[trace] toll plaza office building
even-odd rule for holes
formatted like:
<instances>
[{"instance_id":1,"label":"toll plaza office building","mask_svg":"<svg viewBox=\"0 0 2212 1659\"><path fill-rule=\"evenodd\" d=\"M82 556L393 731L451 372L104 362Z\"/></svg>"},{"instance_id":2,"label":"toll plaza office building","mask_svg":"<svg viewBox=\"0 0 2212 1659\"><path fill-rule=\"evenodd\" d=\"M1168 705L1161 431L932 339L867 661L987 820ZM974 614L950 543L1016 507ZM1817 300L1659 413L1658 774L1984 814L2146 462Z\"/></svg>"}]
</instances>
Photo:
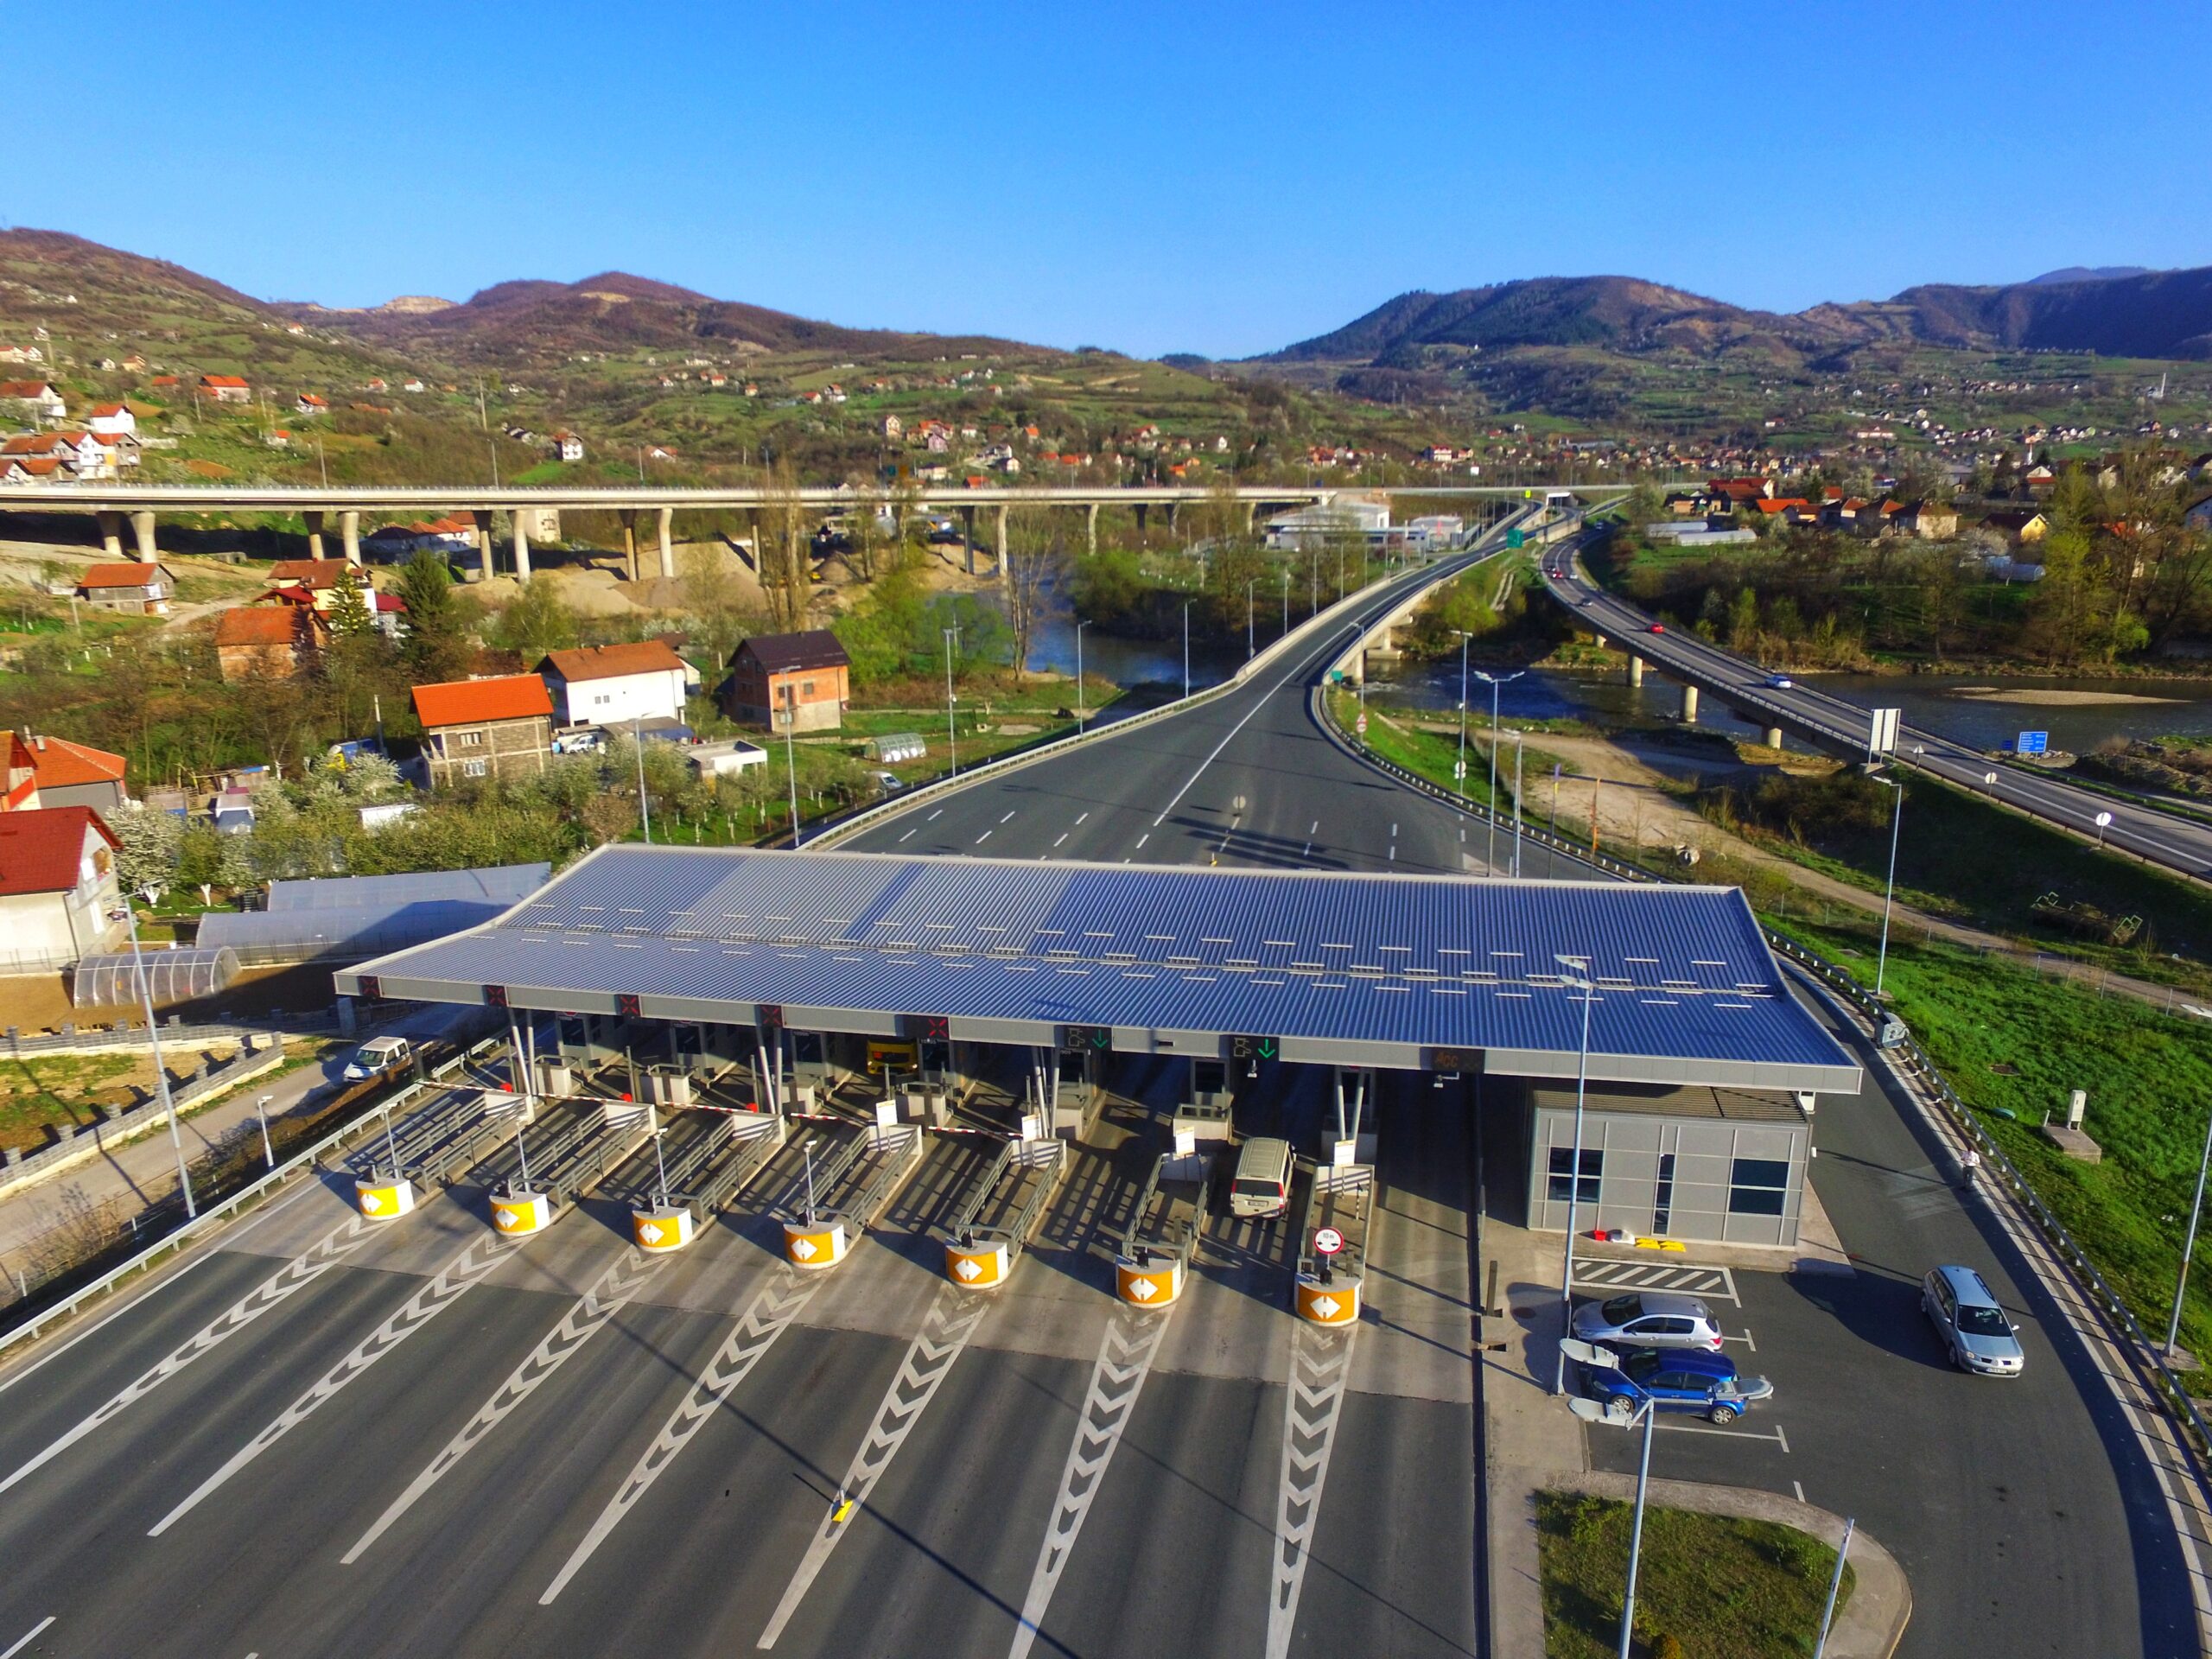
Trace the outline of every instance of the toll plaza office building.
<instances>
[{"instance_id":1,"label":"toll plaza office building","mask_svg":"<svg viewBox=\"0 0 2212 1659\"><path fill-rule=\"evenodd\" d=\"M1169 868L849 853L607 846L492 922L337 974L340 994L582 1015L614 1046L709 1065L735 1042L766 1048L813 1033L824 1049L893 1039L954 1051L973 1045L1065 1052L1075 1045L1186 1059L1196 1068L1257 1051L1287 1063L1482 1077L1486 1109L1518 1109L1544 1173L1531 1193L1534 1224L1563 1227L1565 1206L1548 1196L1561 1099L1570 1121L1589 989L1585 1197L1636 1231L1785 1243L1793 1236L1814 1096L1858 1092L1860 1070L1789 990L1745 899L1735 888ZM1663 1166L1670 1173L1665 1229L1654 1226Z\"/></svg>"}]
</instances>

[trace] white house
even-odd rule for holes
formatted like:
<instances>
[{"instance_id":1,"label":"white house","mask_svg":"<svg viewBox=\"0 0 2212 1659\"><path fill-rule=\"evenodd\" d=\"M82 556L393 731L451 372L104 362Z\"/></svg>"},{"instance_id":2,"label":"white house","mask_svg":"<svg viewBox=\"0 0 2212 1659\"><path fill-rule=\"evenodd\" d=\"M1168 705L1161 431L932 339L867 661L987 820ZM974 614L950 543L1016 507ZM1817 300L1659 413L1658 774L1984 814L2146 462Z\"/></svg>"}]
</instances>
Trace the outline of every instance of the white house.
<instances>
[{"instance_id":1,"label":"white house","mask_svg":"<svg viewBox=\"0 0 2212 1659\"><path fill-rule=\"evenodd\" d=\"M0 381L0 400L12 401L22 405L27 416L35 422L62 419L66 413L66 401L52 383L42 380Z\"/></svg>"},{"instance_id":2,"label":"white house","mask_svg":"<svg viewBox=\"0 0 2212 1659\"><path fill-rule=\"evenodd\" d=\"M686 664L663 640L648 641L551 652L537 667L566 725L620 726L632 723L683 720Z\"/></svg>"},{"instance_id":3,"label":"white house","mask_svg":"<svg viewBox=\"0 0 2212 1659\"><path fill-rule=\"evenodd\" d=\"M88 423L90 430L96 434L136 436L137 431L136 417L125 403L97 404L92 410Z\"/></svg>"},{"instance_id":4,"label":"white house","mask_svg":"<svg viewBox=\"0 0 2212 1659\"><path fill-rule=\"evenodd\" d=\"M119 843L95 810L86 805L73 805L0 813L0 929L13 971L60 966L105 950L120 928L108 918L119 904L115 856Z\"/></svg>"},{"instance_id":5,"label":"white house","mask_svg":"<svg viewBox=\"0 0 2212 1659\"><path fill-rule=\"evenodd\" d=\"M552 434L552 442L556 458L564 462L580 462L584 457L585 452L582 442L579 436L567 430L561 430Z\"/></svg>"}]
</instances>

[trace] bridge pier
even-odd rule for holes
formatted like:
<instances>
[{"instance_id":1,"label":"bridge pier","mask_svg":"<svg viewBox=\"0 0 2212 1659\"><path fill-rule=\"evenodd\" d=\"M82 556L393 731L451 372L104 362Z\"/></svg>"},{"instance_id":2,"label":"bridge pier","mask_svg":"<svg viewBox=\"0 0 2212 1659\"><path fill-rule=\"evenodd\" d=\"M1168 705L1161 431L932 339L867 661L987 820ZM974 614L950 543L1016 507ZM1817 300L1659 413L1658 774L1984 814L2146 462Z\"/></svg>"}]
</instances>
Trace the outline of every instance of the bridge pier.
<instances>
[{"instance_id":1,"label":"bridge pier","mask_svg":"<svg viewBox=\"0 0 2212 1659\"><path fill-rule=\"evenodd\" d=\"M958 508L963 524L963 537L965 571L971 578L976 575L975 527L976 508L971 505L964 505Z\"/></svg>"},{"instance_id":2,"label":"bridge pier","mask_svg":"<svg viewBox=\"0 0 2212 1659\"><path fill-rule=\"evenodd\" d=\"M1171 500L1166 506L1168 534L1171 542L1176 535L1179 518L1179 504Z\"/></svg>"},{"instance_id":3,"label":"bridge pier","mask_svg":"<svg viewBox=\"0 0 2212 1659\"><path fill-rule=\"evenodd\" d=\"M153 563L158 559L155 525L155 514L150 511L138 511L130 515L136 542L136 557L141 563Z\"/></svg>"},{"instance_id":4,"label":"bridge pier","mask_svg":"<svg viewBox=\"0 0 2212 1659\"><path fill-rule=\"evenodd\" d=\"M618 516L622 530L626 578L634 583L639 577L637 530L637 509L619 509Z\"/></svg>"},{"instance_id":5,"label":"bridge pier","mask_svg":"<svg viewBox=\"0 0 2212 1659\"><path fill-rule=\"evenodd\" d=\"M1009 585L1008 546L1008 506L1001 503L995 509L995 556L997 577L1002 588Z\"/></svg>"},{"instance_id":6,"label":"bridge pier","mask_svg":"<svg viewBox=\"0 0 2212 1659\"><path fill-rule=\"evenodd\" d=\"M325 556L324 531L326 515L324 510L310 509L302 513L307 531L309 558L320 561Z\"/></svg>"},{"instance_id":7,"label":"bridge pier","mask_svg":"<svg viewBox=\"0 0 2212 1659\"><path fill-rule=\"evenodd\" d=\"M1699 690L1694 684L1684 683L1682 687L1681 719L1685 724L1695 724L1698 717Z\"/></svg>"},{"instance_id":8,"label":"bridge pier","mask_svg":"<svg viewBox=\"0 0 2212 1659\"><path fill-rule=\"evenodd\" d=\"M1148 544L1148 504L1139 502L1133 506L1136 524L1138 544L1140 551L1145 550Z\"/></svg>"},{"instance_id":9,"label":"bridge pier","mask_svg":"<svg viewBox=\"0 0 2212 1659\"><path fill-rule=\"evenodd\" d=\"M1640 688L1643 681L1644 671L1643 658L1631 654L1628 659L1628 684L1632 688Z\"/></svg>"},{"instance_id":10,"label":"bridge pier","mask_svg":"<svg viewBox=\"0 0 2212 1659\"><path fill-rule=\"evenodd\" d=\"M1086 523L1085 526L1086 549L1089 555L1095 556L1097 551L1097 527L1099 504L1095 502L1087 505L1085 511Z\"/></svg>"},{"instance_id":11,"label":"bridge pier","mask_svg":"<svg viewBox=\"0 0 2212 1659\"><path fill-rule=\"evenodd\" d=\"M1598 633L1593 636L1595 647L1599 650L1602 651L1605 649L1607 645L1607 637L1601 633Z\"/></svg>"},{"instance_id":12,"label":"bridge pier","mask_svg":"<svg viewBox=\"0 0 2212 1659\"><path fill-rule=\"evenodd\" d=\"M467 576L467 580L480 582L489 577L493 569L493 516L491 509L472 510L472 517L475 528L475 541L478 561L474 575Z\"/></svg>"},{"instance_id":13,"label":"bridge pier","mask_svg":"<svg viewBox=\"0 0 2212 1659\"><path fill-rule=\"evenodd\" d=\"M358 568L362 564L359 532L359 513L358 510L348 509L340 512L340 518L341 544L344 556L347 563Z\"/></svg>"},{"instance_id":14,"label":"bridge pier","mask_svg":"<svg viewBox=\"0 0 2212 1659\"><path fill-rule=\"evenodd\" d=\"M511 508L515 575L518 580L527 582L531 576L529 529L526 521L528 508Z\"/></svg>"},{"instance_id":15,"label":"bridge pier","mask_svg":"<svg viewBox=\"0 0 2212 1659\"><path fill-rule=\"evenodd\" d=\"M1256 519L1257 502L1247 499L1243 504L1243 533L1249 537L1254 534Z\"/></svg>"},{"instance_id":16,"label":"bridge pier","mask_svg":"<svg viewBox=\"0 0 2212 1659\"><path fill-rule=\"evenodd\" d=\"M111 560L120 560L123 556L122 537L123 514L118 512L100 511L95 514L104 552Z\"/></svg>"},{"instance_id":17,"label":"bridge pier","mask_svg":"<svg viewBox=\"0 0 2212 1659\"><path fill-rule=\"evenodd\" d=\"M663 578L672 578L676 574L676 567L672 533L673 507L664 506L659 510L658 528L658 540L660 574Z\"/></svg>"},{"instance_id":18,"label":"bridge pier","mask_svg":"<svg viewBox=\"0 0 2212 1659\"><path fill-rule=\"evenodd\" d=\"M1775 725L1766 728L1763 734L1764 747L1778 751L1783 747L1783 734L1782 729Z\"/></svg>"}]
</instances>

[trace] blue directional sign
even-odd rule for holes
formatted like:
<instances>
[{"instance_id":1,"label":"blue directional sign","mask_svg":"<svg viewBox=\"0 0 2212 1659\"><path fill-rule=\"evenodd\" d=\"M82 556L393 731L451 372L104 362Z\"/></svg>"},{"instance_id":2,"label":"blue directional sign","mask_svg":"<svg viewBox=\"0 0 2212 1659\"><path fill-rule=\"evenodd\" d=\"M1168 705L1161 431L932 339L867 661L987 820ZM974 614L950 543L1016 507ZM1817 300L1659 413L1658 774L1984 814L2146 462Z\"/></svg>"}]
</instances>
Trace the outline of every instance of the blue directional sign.
<instances>
[{"instance_id":1,"label":"blue directional sign","mask_svg":"<svg viewBox=\"0 0 2212 1659\"><path fill-rule=\"evenodd\" d=\"M2016 741L2016 752L2022 754L2042 754L2047 752L2049 733L2044 730L2019 732Z\"/></svg>"}]
</instances>

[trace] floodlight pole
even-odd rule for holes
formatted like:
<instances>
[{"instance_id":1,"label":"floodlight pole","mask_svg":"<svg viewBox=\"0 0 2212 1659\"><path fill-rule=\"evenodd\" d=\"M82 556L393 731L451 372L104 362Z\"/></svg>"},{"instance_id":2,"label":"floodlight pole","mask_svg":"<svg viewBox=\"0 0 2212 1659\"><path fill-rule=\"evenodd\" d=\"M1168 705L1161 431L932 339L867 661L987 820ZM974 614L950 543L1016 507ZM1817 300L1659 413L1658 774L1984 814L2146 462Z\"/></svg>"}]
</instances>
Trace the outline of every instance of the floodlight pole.
<instances>
[{"instance_id":1,"label":"floodlight pole","mask_svg":"<svg viewBox=\"0 0 2212 1659\"><path fill-rule=\"evenodd\" d=\"M2175 1357L2179 1323L2181 1319L2185 1290L2193 1256L2194 1245L2201 1217L2209 1171L2212 1171L2212 1114L2209 1114L2204 1147L2192 1203L2179 1274L2164 1344L2164 1353L2170 1361Z\"/></svg>"},{"instance_id":2,"label":"floodlight pole","mask_svg":"<svg viewBox=\"0 0 2212 1659\"><path fill-rule=\"evenodd\" d=\"M1820 1632L1812 1659L1824 1659L1826 1645L1830 1631L1846 1559L1855 1529L1855 1517L1847 1517L1845 1529L1838 1548L1837 1556L1824 1606Z\"/></svg>"},{"instance_id":3,"label":"floodlight pole","mask_svg":"<svg viewBox=\"0 0 2212 1659\"><path fill-rule=\"evenodd\" d=\"M645 844L651 846L650 810L643 757L640 715L633 714L633 741L640 805L642 836Z\"/></svg>"},{"instance_id":4,"label":"floodlight pole","mask_svg":"<svg viewBox=\"0 0 2212 1659\"><path fill-rule=\"evenodd\" d=\"M1649 1463L1656 1414L1655 1402L1648 1399L1642 1408L1644 1427L1632 1522L1626 1585L1617 1659L1630 1659L1639 1566L1641 1538L1646 1510Z\"/></svg>"},{"instance_id":5,"label":"floodlight pole","mask_svg":"<svg viewBox=\"0 0 2212 1659\"><path fill-rule=\"evenodd\" d=\"M1571 1333L1571 1286L1576 1230L1579 1222L1579 1195L1581 1179L1580 1162L1586 1092L1591 1008L1595 995L1588 957L1556 956L1559 963L1577 966L1582 975L1583 1008L1570 1179L1570 1192L1560 1302L1561 1340ZM1558 1355L1554 1393L1564 1394L1566 1356L1562 1347Z\"/></svg>"},{"instance_id":6,"label":"floodlight pole","mask_svg":"<svg viewBox=\"0 0 2212 1659\"><path fill-rule=\"evenodd\" d=\"M135 919L135 911L126 893L121 905L129 931L136 977L147 1023L152 1063L158 1097L166 1116L176 1161L188 1219L196 1218L197 1212L178 1122L177 1109L168 1083L158 1035L158 1029Z\"/></svg>"},{"instance_id":7,"label":"floodlight pole","mask_svg":"<svg viewBox=\"0 0 2212 1659\"><path fill-rule=\"evenodd\" d=\"M956 695L954 690L953 670L953 648L958 630L957 626L941 629L944 638L946 656L946 681L948 735L950 765L950 776L957 778L958 770L955 716Z\"/></svg>"},{"instance_id":8,"label":"floodlight pole","mask_svg":"<svg viewBox=\"0 0 2212 1659\"><path fill-rule=\"evenodd\" d=\"M1878 772L1877 779L1895 790L1896 797L1892 816L1892 836L1884 904L1880 943L1878 956L1878 973L1874 993L1878 1001L1882 997L1886 963L1886 950L1891 916L1904 791L1902 779L1881 778Z\"/></svg>"},{"instance_id":9,"label":"floodlight pole","mask_svg":"<svg viewBox=\"0 0 2212 1659\"><path fill-rule=\"evenodd\" d=\"M1183 607L1182 638L1183 698L1187 699L1191 694L1189 617L1192 601L1187 601Z\"/></svg>"},{"instance_id":10,"label":"floodlight pole","mask_svg":"<svg viewBox=\"0 0 2212 1659\"><path fill-rule=\"evenodd\" d=\"M1083 631L1092 624L1088 620L1080 620L1076 624L1075 633L1078 725L1080 730L1087 722L1087 714L1084 702L1083 645Z\"/></svg>"},{"instance_id":11,"label":"floodlight pole","mask_svg":"<svg viewBox=\"0 0 2212 1659\"><path fill-rule=\"evenodd\" d=\"M787 775L791 817L793 849L799 848L803 840L797 792L794 734L796 720L795 689L787 678L784 689L786 709L785 728L787 759Z\"/></svg>"},{"instance_id":12,"label":"floodlight pole","mask_svg":"<svg viewBox=\"0 0 2212 1659\"><path fill-rule=\"evenodd\" d=\"M1499 694L1502 684L1522 677L1526 671L1496 677L1478 670L1475 674L1491 687L1493 704L1492 738L1491 747L1489 794L1487 806L1490 830L1488 852L1486 855L1486 876L1495 877L1494 856L1497 814L1496 792L1499 715ZM1465 674L1463 671L1462 728L1465 722ZM1465 649L1463 638L1463 665Z\"/></svg>"}]
</instances>

